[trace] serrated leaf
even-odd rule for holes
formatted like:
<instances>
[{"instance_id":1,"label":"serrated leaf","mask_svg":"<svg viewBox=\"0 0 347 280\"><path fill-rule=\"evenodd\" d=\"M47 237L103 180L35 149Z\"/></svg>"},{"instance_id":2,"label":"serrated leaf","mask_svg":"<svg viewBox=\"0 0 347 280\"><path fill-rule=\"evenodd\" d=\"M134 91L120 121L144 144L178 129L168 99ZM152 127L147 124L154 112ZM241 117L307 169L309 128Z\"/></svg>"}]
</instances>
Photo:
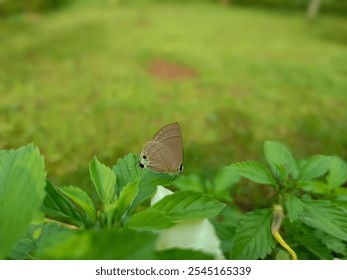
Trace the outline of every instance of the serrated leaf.
<instances>
[{"instance_id":1,"label":"serrated leaf","mask_svg":"<svg viewBox=\"0 0 347 280\"><path fill-rule=\"evenodd\" d=\"M305 160L300 167L299 173L296 179L300 181L306 181L319 177L323 175L328 171L329 167L329 157L321 155L315 155Z\"/></svg>"},{"instance_id":2,"label":"serrated leaf","mask_svg":"<svg viewBox=\"0 0 347 280\"><path fill-rule=\"evenodd\" d=\"M71 230L55 222L43 224L43 223L36 224L36 223L31 224L28 230L21 240L12 250L10 258L18 260L23 259L35 259L35 255L37 250L41 247L42 240L56 233L61 232L69 231Z\"/></svg>"},{"instance_id":3,"label":"serrated leaf","mask_svg":"<svg viewBox=\"0 0 347 280\"><path fill-rule=\"evenodd\" d=\"M173 226L175 224L171 218L169 217L164 213L155 209L153 209L149 208L145 210L132 215L127 224L127 226L135 230L159 230L169 228Z\"/></svg>"},{"instance_id":4,"label":"serrated leaf","mask_svg":"<svg viewBox=\"0 0 347 280\"><path fill-rule=\"evenodd\" d=\"M307 193L311 193L317 195L317 194L322 196L327 195L331 195L332 189L332 187L320 180L315 180L311 181L305 182L300 182L298 185L298 187L302 190Z\"/></svg>"},{"instance_id":5,"label":"serrated leaf","mask_svg":"<svg viewBox=\"0 0 347 280\"><path fill-rule=\"evenodd\" d=\"M140 178L140 188L143 185L155 185L155 189L157 185L167 186L165 185L170 185L177 176L175 175L154 172L147 168L139 168L139 157L133 154L129 154L126 156L118 160L116 165L113 166L113 171L116 175L117 179L117 194L119 195L120 191L129 183L134 181Z\"/></svg>"},{"instance_id":6,"label":"serrated leaf","mask_svg":"<svg viewBox=\"0 0 347 280\"><path fill-rule=\"evenodd\" d=\"M295 234L293 238L295 242L299 244L305 248L319 259L324 260L329 260L333 259L333 256L332 256L330 251L322 241L315 235L313 230L309 228L305 227L306 228L301 228L301 230Z\"/></svg>"},{"instance_id":7,"label":"serrated leaf","mask_svg":"<svg viewBox=\"0 0 347 280\"><path fill-rule=\"evenodd\" d=\"M329 201L310 200L306 199L299 199L304 205L305 212L304 210L300 218L306 225L320 230L345 241L347 241L347 214L346 210Z\"/></svg>"},{"instance_id":8,"label":"serrated leaf","mask_svg":"<svg viewBox=\"0 0 347 280\"><path fill-rule=\"evenodd\" d=\"M137 195L139 191L139 180L136 180L132 182L127 184L122 190L120 194L119 198L117 202L116 207L118 211L118 215L121 217L130 206Z\"/></svg>"},{"instance_id":9,"label":"serrated leaf","mask_svg":"<svg viewBox=\"0 0 347 280\"><path fill-rule=\"evenodd\" d=\"M131 230L100 229L96 230L68 231L56 234L49 237L42 241L40 248L37 253L37 259L62 260L120 260L130 260L155 259L155 254L154 249L156 236L150 233L133 231Z\"/></svg>"},{"instance_id":10,"label":"serrated leaf","mask_svg":"<svg viewBox=\"0 0 347 280\"><path fill-rule=\"evenodd\" d=\"M275 245L275 242L273 238L271 233L272 213L272 209L260 209L247 213L241 220L238 227L237 227L235 236L233 241L233 245L231 249L230 258L236 260L249 260L262 259L271 252Z\"/></svg>"},{"instance_id":11,"label":"serrated leaf","mask_svg":"<svg viewBox=\"0 0 347 280\"><path fill-rule=\"evenodd\" d=\"M270 165L272 167L273 171L278 170L279 167L283 167L287 172L287 173L293 175L291 176L296 177L298 171L297 170L297 166L295 161L289 149L284 145L280 143L272 141L265 141L264 146L264 154L267 161Z\"/></svg>"},{"instance_id":12,"label":"serrated leaf","mask_svg":"<svg viewBox=\"0 0 347 280\"><path fill-rule=\"evenodd\" d=\"M13 260L24 260L33 259L32 254L36 249L37 247L36 242L37 242L33 237L33 236L37 231L41 230L42 225L30 225L29 229L25 235L22 238L12 249L9 258Z\"/></svg>"},{"instance_id":13,"label":"serrated leaf","mask_svg":"<svg viewBox=\"0 0 347 280\"><path fill-rule=\"evenodd\" d=\"M15 150L2 150L0 153L0 223L1 227L0 234L0 260L9 254L11 249L14 245L24 235L36 213L39 211L45 196L45 180L46 174L44 168L44 160L37 148L31 144Z\"/></svg>"},{"instance_id":14,"label":"serrated leaf","mask_svg":"<svg viewBox=\"0 0 347 280\"><path fill-rule=\"evenodd\" d=\"M315 236L317 236L331 251L336 253L341 254L344 256L347 256L347 246L346 242L345 242L340 239L330 235L318 230L315 231Z\"/></svg>"},{"instance_id":15,"label":"serrated leaf","mask_svg":"<svg viewBox=\"0 0 347 280\"><path fill-rule=\"evenodd\" d=\"M124 187L128 184L138 179L139 178L144 178L147 172L147 169L143 169L139 168L138 163L139 165L139 157L133 154L129 154L122 158L118 159L117 163L113 167L112 169L114 173L115 173L117 178L116 183L116 193L118 197L123 187Z\"/></svg>"},{"instance_id":16,"label":"serrated leaf","mask_svg":"<svg viewBox=\"0 0 347 280\"><path fill-rule=\"evenodd\" d=\"M304 206L302 202L297 198L293 195L288 195L288 197L285 202L287 213L290 220L292 222L299 218L302 213L304 210Z\"/></svg>"},{"instance_id":17,"label":"serrated leaf","mask_svg":"<svg viewBox=\"0 0 347 280\"><path fill-rule=\"evenodd\" d=\"M113 171L109 168L103 164L98 161L96 157L95 156L91 162L90 161L89 167L91 178L94 184L96 190L103 204L110 204L115 198L115 189L116 177Z\"/></svg>"},{"instance_id":18,"label":"serrated leaf","mask_svg":"<svg viewBox=\"0 0 347 280\"><path fill-rule=\"evenodd\" d=\"M37 216L33 222L30 225L26 232L22 237L19 242L17 242L15 246L12 249L9 258L15 260L22 260L33 259L32 253L36 250L39 238L41 234L43 226L44 213L40 212L37 215Z\"/></svg>"},{"instance_id":19,"label":"serrated leaf","mask_svg":"<svg viewBox=\"0 0 347 280\"><path fill-rule=\"evenodd\" d=\"M268 168L263 164L259 162L253 161L245 161L236 163L230 165L229 168L237 172L238 172L239 175L244 177L250 180L260 184L267 184L273 186L277 185L276 184L275 180Z\"/></svg>"},{"instance_id":20,"label":"serrated leaf","mask_svg":"<svg viewBox=\"0 0 347 280\"><path fill-rule=\"evenodd\" d=\"M96 213L94 205L90 197L82 189L72 186L65 186L58 189L62 193L82 209L90 218L92 223L95 223L96 215Z\"/></svg>"},{"instance_id":21,"label":"serrated leaf","mask_svg":"<svg viewBox=\"0 0 347 280\"><path fill-rule=\"evenodd\" d=\"M47 180L45 189L46 191L46 196L42 207L42 211L49 217L57 220L63 222L75 225L78 227L84 227L84 220L83 216L80 212L70 200L58 191L58 188L54 186Z\"/></svg>"},{"instance_id":22,"label":"serrated leaf","mask_svg":"<svg viewBox=\"0 0 347 280\"><path fill-rule=\"evenodd\" d=\"M347 165L343 160L338 157L330 157L330 160L329 173L326 178L327 178L327 182L330 186L335 187L341 186L343 184L347 181Z\"/></svg>"},{"instance_id":23,"label":"serrated leaf","mask_svg":"<svg viewBox=\"0 0 347 280\"><path fill-rule=\"evenodd\" d=\"M153 205L151 208L156 210L161 211L170 217L175 220L180 220L198 218L207 218L212 217L218 214L226 205L214 199L212 196L192 191L182 191L167 196L162 199Z\"/></svg>"},{"instance_id":24,"label":"serrated leaf","mask_svg":"<svg viewBox=\"0 0 347 280\"><path fill-rule=\"evenodd\" d=\"M166 174L153 172L146 168L140 168L138 162L139 164L139 157L133 154L129 154L123 158L118 160L117 164L113 167L113 171L116 175L117 179L116 188L116 192L118 196L123 188L128 184L138 179L140 180L139 187L139 191L130 208L133 209L139 204L150 197L154 194L158 185L166 186L171 185L173 181L177 176L177 175Z\"/></svg>"}]
</instances>

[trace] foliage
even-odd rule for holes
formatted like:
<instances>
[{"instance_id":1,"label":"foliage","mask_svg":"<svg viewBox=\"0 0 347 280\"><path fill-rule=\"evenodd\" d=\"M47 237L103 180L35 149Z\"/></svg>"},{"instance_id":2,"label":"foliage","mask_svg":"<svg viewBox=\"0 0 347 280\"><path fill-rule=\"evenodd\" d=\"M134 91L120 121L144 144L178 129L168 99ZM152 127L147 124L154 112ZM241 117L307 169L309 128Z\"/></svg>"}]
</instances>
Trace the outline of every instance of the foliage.
<instances>
[{"instance_id":1,"label":"foliage","mask_svg":"<svg viewBox=\"0 0 347 280\"><path fill-rule=\"evenodd\" d=\"M72 186L57 187L46 180L43 158L36 147L30 145L14 150L0 152L0 225L1 258L18 259L160 259L173 258L199 259L222 258L220 248L227 259L262 259L267 258L288 259L287 253L276 244L274 232L280 231L299 258L320 259L347 258L347 216L345 201L340 191L347 180L347 164L337 157L316 155L300 161L295 159L287 148L279 142L266 141L264 145L266 164L254 161L236 162L224 168L214 180L202 184L194 174L177 179L177 175L157 173L138 166L138 157L132 153L118 160L112 169L103 164L95 157L90 162L89 171L97 196L96 201L80 188ZM272 201L274 208L255 209L243 215L234 205L230 195L239 182L239 175L257 183L271 186L276 191L276 198ZM159 187L166 195L149 203L149 199L159 190L158 185L173 185L177 185L181 189L174 192ZM198 231L200 239L195 248L179 247L191 238L195 238ZM214 245L207 252L201 244L208 243L213 237ZM194 227L196 232L192 237L189 229ZM183 243L179 241L180 235L185 239ZM169 238L174 245L166 244ZM284 216L277 214L283 210ZM227 207L220 200L227 202Z\"/></svg>"},{"instance_id":2,"label":"foliage","mask_svg":"<svg viewBox=\"0 0 347 280\"><path fill-rule=\"evenodd\" d=\"M291 246L296 249L299 257L318 259L346 258L347 232L347 212L344 203L340 202L340 190L344 190L343 184L347 182L346 165L340 158L320 155L314 155L302 161L295 160L290 151L281 143L266 141L264 145L264 153L268 165L252 161L248 161L231 164L229 168L237 172L242 176L259 184L266 184L271 186L275 189L277 198L272 203L283 209L286 215L282 229ZM242 217L236 231L231 250L231 258L255 259L267 257L274 245L274 240L270 238L270 232L271 220L267 220L271 212L270 208L253 211ZM325 239L333 239L340 244L336 248L328 247Z\"/></svg>"},{"instance_id":3,"label":"foliage","mask_svg":"<svg viewBox=\"0 0 347 280\"><path fill-rule=\"evenodd\" d=\"M0 257L15 259L50 258L143 258L212 258L200 251L185 249L156 250L157 233L177 226L179 218L207 219L213 223L226 258L260 258L285 259L289 257L287 252L275 245L269 228L271 204L281 205L285 212L280 231L301 259L317 259L346 258L345 222L343 214L347 206L346 186L347 164L337 157L314 156L302 161L297 160L279 143L265 144L266 163L255 161L239 162L216 171L239 158L260 159L260 144L266 139L285 141L294 148L299 156L318 153L337 154L346 159L346 135L345 131L346 109L346 19L326 16L308 24L299 13L290 16L266 10L239 9L233 5L227 8L202 1L190 3L144 6L117 4L121 1L79 1L81 6L48 15L29 12L0 20L1 64L9 66L0 69L0 114L0 147L10 149L32 141L38 146L45 157L45 168L36 148L2 152L0 178L0 243ZM185 135L185 171L178 179L136 168L137 156L131 155L122 158L111 168L115 159L133 150L138 150L159 121L179 120ZM160 81L148 71L152 61L159 58L193 67L198 73L196 79ZM134 239L134 245L147 239L148 247L139 246L139 255L132 254L133 247L124 244L123 256L101 251L106 246L100 239L114 236L122 240L124 232ZM188 195L179 208L148 205L159 183L177 191L166 202ZM100 241L100 256L92 255L91 247ZM80 252L63 252L73 244ZM88 177L87 163L96 153L99 157L90 161ZM263 244L251 251L249 245L257 245L259 241ZM241 175L255 182L240 181ZM49 175L49 181L45 180L45 169ZM29 157L18 161L25 153ZM9 188L15 179L20 181ZM240 192L247 204L240 200Z\"/></svg>"},{"instance_id":4,"label":"foliage","mask_svg":"<svg viewBox=\"0 0 347 280\"><path fill-rule=\"evenodd\" d=\"M82 189L72 186L57 187L45 179L43 159L38 150L32 144L14 151L1 151L0 196L0 222L2 227L0 238L1 245L0 258L25 259L139 259L176 258L186 252L186 258L212 258L208 254L201 252L195 252L185 249L175 249L156 251L155 243L159 230L166 229L172 227L178 222L200 219L204 219L218 215L225 205L209 195L189 190L176 192L150 206L147 201L155 192L158 185L166 185L171 184L176 175L160 174L139 167L137 157L131 154L120 160L112 169L100 163L95 156L90 163L90 177L94 184L98 199L95 203ZM33 215L39 212L41 204L41 209L48 219L44 220L42 214L37 218ZM46 196L44 199L44 187L46 187Z\"/></svg>"},{"instance_id":5,"label":"foliage","mask_svg":"<svg viewBox=\"0 0 347 280\"><path fill-rule=\"evenodd\" d=\"M4 150L0 151L0 224L1 228L0 233L0 259L8 255L11 249L26 231L32 221L39 210L44 198L45 193L44 190L46 174L44 170L44 165L43 158L40 154L38 149L32 145L28 145L17 150Z\"/></svg>"}]
</instances>

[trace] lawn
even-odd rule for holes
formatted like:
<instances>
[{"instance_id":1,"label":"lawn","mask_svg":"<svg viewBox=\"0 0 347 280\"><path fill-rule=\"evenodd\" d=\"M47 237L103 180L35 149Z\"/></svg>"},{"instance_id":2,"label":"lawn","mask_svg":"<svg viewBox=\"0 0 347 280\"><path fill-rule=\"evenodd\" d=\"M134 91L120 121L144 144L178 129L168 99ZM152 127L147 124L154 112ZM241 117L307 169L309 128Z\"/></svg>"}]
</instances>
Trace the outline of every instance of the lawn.
<instances>
[{"instance_id":1,"label":"lawn","mask_svg":"<svg viewBox=\"0 0 347 280\"><path fill-rule=\"evenodd\" d=\"M347 18L322 15L315 22L309 22L304 15L224 6L211 3L144 5L119 4L115 1L81 4L78 0L75 4L54 13L26 15L0 19L0 148L15 148L33 141L44 155L49 178L57 184L74 185L89 189L88 163L95 154L100 161L112 166L119 158L131 152L138 153L159 128L168 123L178 121L183 131L185 155L185 174L196 173L209 176L224 166L236 161L255 159L261 159L263 142L268 139L284 142L299 158L318 153L330 155L335 154L347 160Z\"/></svg>"}]
</instances>

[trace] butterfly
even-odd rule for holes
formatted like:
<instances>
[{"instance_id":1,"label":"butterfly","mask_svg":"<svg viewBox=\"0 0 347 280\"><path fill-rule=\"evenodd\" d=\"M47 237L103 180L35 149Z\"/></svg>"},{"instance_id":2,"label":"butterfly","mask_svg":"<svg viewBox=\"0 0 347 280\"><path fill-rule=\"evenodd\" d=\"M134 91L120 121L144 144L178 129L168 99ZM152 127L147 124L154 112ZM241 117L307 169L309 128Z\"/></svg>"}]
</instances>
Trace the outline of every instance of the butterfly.
<instances>
[{"instance_id":1,"label":"butterfly","mask_svg":"<svg viewBox=\"0 0 347 280\"><path fill-rule=\"evenodd\" d=\"M166 125L161 128L155 135L151 141L147 142L144 146L142 151L140 155L140 159L139 166L142 168L148 168L155 172L164 173L177 173L183 170L182 160L183 162L183 145L182 134L180 126L177 122Z\"/></svg>"}]
</instances>

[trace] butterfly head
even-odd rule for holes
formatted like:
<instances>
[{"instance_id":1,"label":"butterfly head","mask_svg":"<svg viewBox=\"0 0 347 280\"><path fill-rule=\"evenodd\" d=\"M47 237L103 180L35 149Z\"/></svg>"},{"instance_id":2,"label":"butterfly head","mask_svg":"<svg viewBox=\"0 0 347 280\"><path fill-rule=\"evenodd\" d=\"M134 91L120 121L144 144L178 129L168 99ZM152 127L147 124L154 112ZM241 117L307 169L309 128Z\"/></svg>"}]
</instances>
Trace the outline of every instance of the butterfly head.
<instances>
[{"instance_id":1,"label":"butterfly head","mask_svg":"<svg viewBox=\"0 0 347 280\"><path fill-rule=\"evenodd\" d=\"M139 164L140 168L144 168L148 166L150 162L146 155L142 153L141 152Z\"/></svg>"}]
</instances>

